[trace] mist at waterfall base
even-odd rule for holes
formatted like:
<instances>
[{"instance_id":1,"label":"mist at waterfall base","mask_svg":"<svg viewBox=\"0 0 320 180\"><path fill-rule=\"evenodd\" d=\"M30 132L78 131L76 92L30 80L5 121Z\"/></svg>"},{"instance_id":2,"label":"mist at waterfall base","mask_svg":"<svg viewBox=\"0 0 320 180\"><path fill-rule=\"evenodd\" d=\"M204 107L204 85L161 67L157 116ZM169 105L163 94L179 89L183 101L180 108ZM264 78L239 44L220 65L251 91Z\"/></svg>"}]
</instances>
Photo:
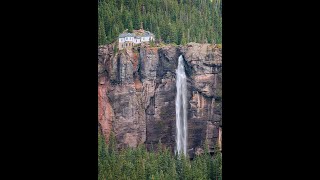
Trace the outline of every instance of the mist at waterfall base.
<instances>
[{"instance_id":1,"label":"mist at waterfall base","mask_svg":"<svg viewBox=\"0 0 320 180\"><path fill-rule=\"evenodd\" d=\"M187 84L185 71L183 58L180 54L178 61L178 66L176 70L176 87L177 91L175 104L176 112L176 152L179 156L180 155L182 154L186 156L187 152Z\"/></svg>"}]
</instances>

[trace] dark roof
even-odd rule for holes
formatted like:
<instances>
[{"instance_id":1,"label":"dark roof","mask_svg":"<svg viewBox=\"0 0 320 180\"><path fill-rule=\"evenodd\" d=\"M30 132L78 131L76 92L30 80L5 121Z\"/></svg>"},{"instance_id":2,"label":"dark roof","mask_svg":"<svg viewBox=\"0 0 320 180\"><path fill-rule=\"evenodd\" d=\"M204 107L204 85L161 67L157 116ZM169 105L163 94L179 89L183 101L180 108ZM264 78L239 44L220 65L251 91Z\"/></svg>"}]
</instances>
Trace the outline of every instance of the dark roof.
<instances>
[{"instance_id":1,"label":"dark roof","mask_svg":"<svg viewBox=\"0 0 320 180\"><path fill-rule=\"evenodd\" d=\"M130 33L129 34L128 32L127 37L134 37L134 34Z\"/></svg>"},{"instance_id":2,"label":"dark roof","mask_svg":"<svg viewBox=\"0 0 320 180\"><path fill-rule=\"evenodd\" d=\"M128 33L123 33L119 35L119 38L123 38L127 36L125 35Z\"/></svg>"},{"instance_id":3,"label":"dark roof","mask_svg":"<svg viewBox=\"0 0 320 180\"><path fill-rule=\"evenodd\" d=\"M130 33L123 33L119 35L119 38L130 37L134 37L134 34Z\"/></svg>"},{"instance_id":4,"label":"dark roof","mask_svg":"<svg viewBox=\"0 0 320 180\"><path fill-rule=\"evenodd\" d=\"M134 37L138 39L142 37L145 37L154 36L151 32L147 31L146 31L141 35L136 35L133 33L123 33L119 35L119 38L132 37Z\"/></svg>"}]
</instances>

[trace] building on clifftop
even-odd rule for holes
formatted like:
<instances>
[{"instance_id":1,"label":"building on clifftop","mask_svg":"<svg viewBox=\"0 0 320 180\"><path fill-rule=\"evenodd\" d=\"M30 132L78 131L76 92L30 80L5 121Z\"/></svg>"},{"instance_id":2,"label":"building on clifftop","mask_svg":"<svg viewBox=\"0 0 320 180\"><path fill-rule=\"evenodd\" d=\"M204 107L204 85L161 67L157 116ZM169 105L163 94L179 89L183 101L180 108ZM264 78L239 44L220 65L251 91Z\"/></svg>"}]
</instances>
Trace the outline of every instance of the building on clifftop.
<instances>
[{"instance_id":1,"label":"building on clifftop","mask_svg":"<svg viewBox=\"0 0 320 180\"><path fill-rule=\"evenodd\" d=\"M134 45L139 44L146 42L153 41L155 40L154 35L154 34L148 31L145 31L141 24L141 28L138 30L133 30L133 32L132 33L128 33L127 30L120 34L119 37L119 44L118 49L121 50L127 48L132 48Z\"/></svg>"}]
</instances>

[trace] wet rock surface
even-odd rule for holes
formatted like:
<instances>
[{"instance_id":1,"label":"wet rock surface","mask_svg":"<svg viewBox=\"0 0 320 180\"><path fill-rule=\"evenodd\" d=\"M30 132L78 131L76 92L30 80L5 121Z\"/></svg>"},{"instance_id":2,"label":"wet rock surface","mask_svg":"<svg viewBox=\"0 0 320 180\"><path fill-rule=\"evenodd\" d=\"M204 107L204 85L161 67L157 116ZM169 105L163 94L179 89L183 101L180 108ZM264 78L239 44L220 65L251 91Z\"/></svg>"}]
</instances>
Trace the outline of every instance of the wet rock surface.
<instances>
[{"instance_id":1,"label":"wet rock surface","mask_svg":"<svg viewBox=\"0 0 320 180\"><path fill-rule=\"evenodd\" d=\"M98 95L99 111L99 125L107 139L113 130L118 143L118 147L135 147L139 144L144 143L149 149L161 140L161 143L172 148L173 151L175 147L175 109L176 81L175 72L178 62L178 56L183 55L185 62L185 67L188 78L188 98L189 102L188 107L188 144L189 154L192 155L207 141L210 151L217 144L222 130L222 95L221 91L222 83L222 50L209 44L190 43L185 46L165 46L160 48L142 47L138 50L123 50L114 54L112 45L103 46L99 47L98 66L98 81L99 91Z\"/></svg>"}]
</instances>

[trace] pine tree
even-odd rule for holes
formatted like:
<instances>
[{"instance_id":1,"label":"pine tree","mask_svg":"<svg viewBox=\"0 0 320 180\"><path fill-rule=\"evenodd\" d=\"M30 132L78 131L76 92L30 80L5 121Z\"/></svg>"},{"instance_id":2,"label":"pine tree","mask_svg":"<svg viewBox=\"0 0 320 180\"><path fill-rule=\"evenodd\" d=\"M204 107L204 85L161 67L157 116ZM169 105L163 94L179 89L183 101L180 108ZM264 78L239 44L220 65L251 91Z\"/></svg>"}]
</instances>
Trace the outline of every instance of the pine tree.
<instances>
[{"instance_id":1,"label":"pine tree","mask_svg":"<svg viewBox=\"0 0 320 180\"><path fill-rule=\"evenodd\" d=\"M103 22L107 43L115 41L119 34L117 34L125 29L139 29L142 21L144 24L144 29L149 30L155 34L158 40L161 38L164 42L182 44L182 32L184 32L187 40L187 43L192 41L213 43L214 40L217 43L222 43L222 0L184 0L180 1L168 0L162 2L154 0L137 0L133 1L125 0L100 0L98 7L99 9L99 26L101 25L100 21ZM99 44L104 41L105 36L102 35L101 28L99 31ZM133 23L131 27L130 21ZM171 27L169 26L169 22L171 23ZM157 29L159 26L159 33Z\"/></svg>"},{"instance_id":2,"label":"pine tree","mask_svg":"<svg viewBox=\"0 0 320 180\"><path fill-rule=\"evenodd\" d=\"M160 42L161 41L160 30L158 26L157 27L155 33L155 37L156 41Z\"/></svg>"},{"instance_id":3,"label":"pine tree","mask_svg":"<svg viewBox=\"0 0 320 180\"><path fill-rule=\"evenodd\" d=\"M170 28L169 26L170 30L169 35L170 42L168 42L171 43L171 42L174 43L178 44L177 32L176 25L174 24L170 24Z\"/></svg>"},{"instance_id":4,"label":"pine tree","mask_svg":"<svg viewBox=\"0 0 320 180\"><path fill-rule=\"evenodd\" d=\"M98 45L105 45L107 42L107 38L105 34L105 30L104 27L103 22L100 21L99 23L98 34Z\"/></svg>"},{"instance_id":5,"label":"pine tree","mask_svg":"<svg viewBox=\"0 0 320 180\"><path fill-rule=\"evenodd\" d=\"M182 34L181 44L184 45L186 45L187 41L186 37L185 36L184 31Z\"/></svg>"},{"instance_id":6,"label":"pine tree","mask_svg":"<svg viewBox=\"0 0 320 180\"><path fill-rule=\"evenodd\" d=\"M214 154L215 152L213 159L213 163L212 168L214 178L215 177L221 177L222 175L222 155L220 151L219 150L218 144L216 144L214 150L215 150Z\"/></svg>"},{"instance_id":7,"label":"pine tree","mask_svg":"<svg viewBox=\"0 0 320 180\"><path fill-rule=\"evenodd\" d=\"M128 30L129 32L133 32L133 24L131 20L129 22Z\"/></svg>"}]
</instances>

